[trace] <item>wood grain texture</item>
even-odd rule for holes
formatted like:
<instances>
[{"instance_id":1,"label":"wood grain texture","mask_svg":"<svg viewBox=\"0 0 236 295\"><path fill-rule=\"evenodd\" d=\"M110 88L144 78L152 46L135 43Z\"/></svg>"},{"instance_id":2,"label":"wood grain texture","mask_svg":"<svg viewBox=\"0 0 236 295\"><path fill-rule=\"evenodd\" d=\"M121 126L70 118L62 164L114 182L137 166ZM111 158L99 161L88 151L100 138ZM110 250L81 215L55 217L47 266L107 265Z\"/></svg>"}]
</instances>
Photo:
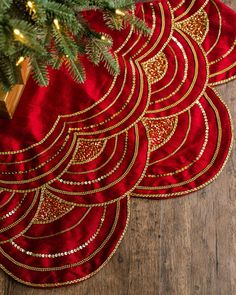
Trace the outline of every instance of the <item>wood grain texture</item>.
<instances>
[{"instance_id":1,"label":"wood grain texture","mask_svg":"<svg viewBox=\"0 0 236 295\"><path fill-rule=\"evenodd\" d=\"M236 295L236 200L235 196L236 188L236 145L234 145L233 151L227 165L216 181L204 189L189 196L165 201L133 200L131 206L131 218L128 230L117 252L109 263L94 277L77 285L55 289L42 290L26 287L14 281L2 272L0 272L0 295L98 295L102 294L109 295ZM236 82L232 82L218 88L228 106L236 124ZM236 10L236 1L224 1Z\"/></svg>"}]
</instances>

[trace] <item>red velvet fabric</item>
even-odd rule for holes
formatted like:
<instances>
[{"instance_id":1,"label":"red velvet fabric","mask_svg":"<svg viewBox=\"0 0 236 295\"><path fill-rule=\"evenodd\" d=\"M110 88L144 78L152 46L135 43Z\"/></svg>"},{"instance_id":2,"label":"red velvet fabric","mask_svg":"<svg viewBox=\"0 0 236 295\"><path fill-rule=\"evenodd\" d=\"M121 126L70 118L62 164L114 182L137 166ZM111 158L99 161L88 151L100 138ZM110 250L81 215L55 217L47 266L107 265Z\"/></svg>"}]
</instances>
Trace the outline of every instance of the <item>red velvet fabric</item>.
<instances>
[{"instance_id":1,"label":"red velvet fabric","mask_svg":"<svg viewBox=\"0 0 236 295\"><path fill-rule=\"evenodd\" d=\"M18 281L32 286L49 287L71 284L87 279L100 270L115 252L126 230L129 217L130 197L144 197L158 199L181 196L203 187L215 179L224 166L231 148L232 136L230 117L227 108L213 87L234 78L236 74L236 52L235 45L236 33L232 25L236 20L236 14L219 0L183 1L168 1L161 0L151 3L137 4L133 12L147 23L152 33L147 37L135 33L133 27L128 27L122 32L111 31L104 24L102 16L99 12L86 12L85 16L96 30L111 35L114 41L113 52L120 65L120 74L114 78L102 67L93 66L86 58L82 58L86 68L87 81L83 84L75 84L64 68L59 71L50 70L50 87L39 88L33 80L29 79L17 110L12 120L0 119L0 261L2 269Z\"/></svg>"}]
</instances>

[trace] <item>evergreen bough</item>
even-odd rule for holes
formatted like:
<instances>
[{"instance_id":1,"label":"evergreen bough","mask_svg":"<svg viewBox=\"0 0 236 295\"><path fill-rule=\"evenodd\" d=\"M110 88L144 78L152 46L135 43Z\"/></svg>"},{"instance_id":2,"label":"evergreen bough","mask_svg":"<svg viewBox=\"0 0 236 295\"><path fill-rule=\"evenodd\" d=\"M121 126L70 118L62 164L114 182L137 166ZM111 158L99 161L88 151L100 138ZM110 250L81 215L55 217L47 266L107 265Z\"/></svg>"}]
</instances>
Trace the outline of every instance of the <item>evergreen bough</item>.
<instances>
[{"instance_id":1,"label":"evergreen bough","mask_svg":"<svg viewBox=\"0 0 236 295\"><path fill-rule=\"evenodd\" d=\"M90 29L90 24L83 17L83 12L87 10L100 10L103 14L104 21L109 28L118 30L122 29L128 25L133 25L136 31L141 33L148 34L150 30L143 21L133 15L131 9L133 5L133 0L43 0L0 0L0 86L4 91L8 91L16 84L20 81L21 62L27 57L30 61L33 73L33 76L39 85L47 86L49 82L48 73L48 66L58 69L64 62L64 64L76 82L82 82L86 79L84 66L80 60L80 56L85 54L94 65L98 65L102 62L111 74L116 75L119 73L119 66L111 50L112 45L112 41L110 37Z\"/></svg>"}]
</instances>

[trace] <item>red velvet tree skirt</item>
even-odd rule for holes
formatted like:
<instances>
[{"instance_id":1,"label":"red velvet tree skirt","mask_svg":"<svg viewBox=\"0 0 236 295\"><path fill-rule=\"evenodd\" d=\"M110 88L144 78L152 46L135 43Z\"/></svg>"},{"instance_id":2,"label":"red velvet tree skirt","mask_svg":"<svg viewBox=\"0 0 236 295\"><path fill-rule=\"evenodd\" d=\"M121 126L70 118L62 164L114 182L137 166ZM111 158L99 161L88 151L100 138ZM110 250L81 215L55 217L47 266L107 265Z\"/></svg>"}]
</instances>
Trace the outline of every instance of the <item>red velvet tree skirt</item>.
<instances>
[{"instance_id":1,"label":"red velvet tree skirt","mask_svg":"<svg viewBox=\"0 0 236 295\"><path fill-rule=\"evenodd\" d=\"M114 41L113 48L121 69L120 75L113 77L102 67L95 67L86 60L87 78L85 85L75 84L65 71L51 71L51 83L49 88L39 88L31 79L27 85L13 121L0 120L1 132L0 153L0 261L2 269L20 282L33 286L43 287L65 285L85 280L102 268L115 252L127 228L131 197L163 198L174 197L195 191L213 181L221 171L228 157L232 141L231 124L228 110L213 87L234 78L236 74L236 32L233 25L236 21L236 14L218 0L172 1L161 0L152 3L138 4L133 12L145 21L152 30L149 38L135 34L132 26L121 32L108 31L99 12L90 12L85 16L92 21L96 30L111 35Z\"/></svg>"}]
</instances>

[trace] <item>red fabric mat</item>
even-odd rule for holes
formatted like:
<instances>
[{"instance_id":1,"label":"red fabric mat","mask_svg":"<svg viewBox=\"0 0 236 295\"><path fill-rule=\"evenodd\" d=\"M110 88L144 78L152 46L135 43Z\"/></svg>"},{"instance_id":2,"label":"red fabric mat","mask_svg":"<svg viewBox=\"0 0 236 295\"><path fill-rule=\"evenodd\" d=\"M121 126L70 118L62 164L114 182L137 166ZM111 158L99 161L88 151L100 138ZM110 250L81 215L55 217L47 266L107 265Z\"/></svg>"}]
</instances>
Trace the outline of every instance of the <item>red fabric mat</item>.
<instances>
[{"instance_id":1,"label":"red fabric mat","mask_svg":"<svg viewBox=\"0 0 236 295\"><path fill-rule=\"evenodd\" d=\"M152 31L149 37L135 34L133 26L121 32L114 32L107 29L99 12L87 12L86 18L92 20L94 28L113 37L114 42L113 49L121 70L120 75L113 77L102 67L96 67L85 60L87 80L83 85L75 84L65 70L50 72L50 87L40 89L30 78L14 117L11 121L0 119L1 133L0 152L0 261L2 269L18 281L33 286L46 287L70 284L84 280L96 273L112 257L124 234L128 223L131 197L163 198L174 197L189 193L205 186L215 179L224 166L230 152L232 141L231 121L227 108L213 87L233 79L236 74L236 32L232 24L236 22L236 13L217 0L171 1L160 0L152 3L137 4L133 12L145 21Z\"/></svg>"}]
</instances>

